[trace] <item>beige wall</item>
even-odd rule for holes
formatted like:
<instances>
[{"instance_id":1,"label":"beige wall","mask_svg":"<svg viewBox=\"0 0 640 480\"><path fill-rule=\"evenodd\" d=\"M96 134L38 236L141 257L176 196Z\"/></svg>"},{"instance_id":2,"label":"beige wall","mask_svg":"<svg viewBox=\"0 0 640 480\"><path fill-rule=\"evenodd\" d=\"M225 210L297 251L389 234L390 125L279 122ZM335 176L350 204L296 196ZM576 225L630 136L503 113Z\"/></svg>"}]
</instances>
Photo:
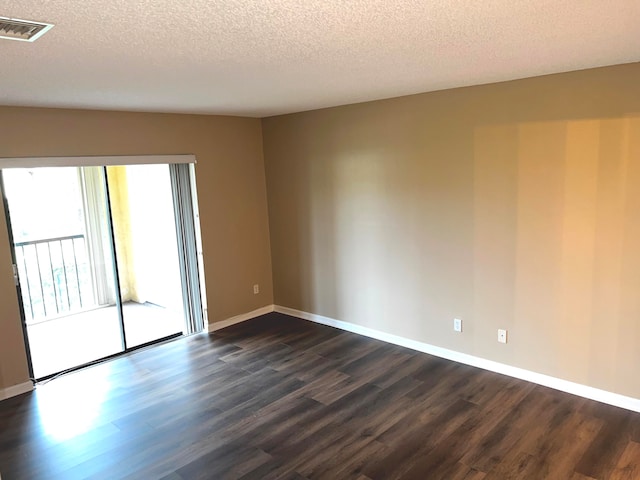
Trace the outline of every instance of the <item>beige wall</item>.
<instances>
[{"instance_id":1,"label":"beige wall","mask_svg":"<svg viewBox=\"0 0 640 480\"><path fill-rule=\"evenodd\" d=\"M256 119L229 117L110 112L0 107L0 157L100 155L171 154L195 153L198 162L196 167L210 324L273 303L268 223L260 121ZM12 278L9 246L4 215L0 215L0 389L25 382L28 378L27 367L19 321L17 297ZM254 296L252 286L260 283L260 294Z\"/></svg>"},{"instance_id":2,"label":"beige wall","mask_svg":"<svg viewBox=\"0 0 640 480\"><path fill-rule=\"evenodd\" d=\"M330 317L629 396L640 397L640 63L440 92L263 119L263 130L275 296L276 304ZM497 344L497 328L509 329L509 344ZM464 332L456 335L451 327L454 316L464 319Z\"/></svg>"}]
</instances>

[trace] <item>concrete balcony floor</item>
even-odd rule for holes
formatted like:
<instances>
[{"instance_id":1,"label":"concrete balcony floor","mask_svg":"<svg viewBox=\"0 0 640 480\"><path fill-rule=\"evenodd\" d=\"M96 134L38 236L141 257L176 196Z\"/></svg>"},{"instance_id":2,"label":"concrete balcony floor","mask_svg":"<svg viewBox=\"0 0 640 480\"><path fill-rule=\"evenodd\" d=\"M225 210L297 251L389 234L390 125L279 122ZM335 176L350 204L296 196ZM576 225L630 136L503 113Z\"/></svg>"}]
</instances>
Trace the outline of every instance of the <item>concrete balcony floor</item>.
<instances>
[{"instance_id":1,"label":"concrete balcony floor","mask_svg":"<svg viewBox=\"0 0 640 480\"><path fill-rule=\"evenodd\" d=\"M117 307L107 306L36 323L27 326L28 335L35 378L39 378L121 352L122 348ZM128 302L123 305L123 316L128 347L133 347L184 331L184 315L182 311L175 311L154 305Z\"/></svg>"}]
</instances>

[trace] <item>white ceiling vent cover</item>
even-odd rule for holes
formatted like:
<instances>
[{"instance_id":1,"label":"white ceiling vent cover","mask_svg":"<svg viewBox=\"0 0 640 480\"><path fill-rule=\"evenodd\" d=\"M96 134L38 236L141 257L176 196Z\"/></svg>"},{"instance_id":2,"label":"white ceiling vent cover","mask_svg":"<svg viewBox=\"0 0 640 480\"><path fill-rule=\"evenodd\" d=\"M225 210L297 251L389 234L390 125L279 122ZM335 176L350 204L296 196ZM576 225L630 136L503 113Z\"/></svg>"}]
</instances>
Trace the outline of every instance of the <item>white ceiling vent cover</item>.
<instances>
[{"instance_id":1,"label":"white ceiling vent cover","mask_svg":"<svg viewBox=\"0 0 640 480\"><path fill-rule=\"evenodd\" d=\"M54 26L53 24L15 19L0 17L0 38L14 40L32 42L40 37Z\"/></svg>"}]
</instances>

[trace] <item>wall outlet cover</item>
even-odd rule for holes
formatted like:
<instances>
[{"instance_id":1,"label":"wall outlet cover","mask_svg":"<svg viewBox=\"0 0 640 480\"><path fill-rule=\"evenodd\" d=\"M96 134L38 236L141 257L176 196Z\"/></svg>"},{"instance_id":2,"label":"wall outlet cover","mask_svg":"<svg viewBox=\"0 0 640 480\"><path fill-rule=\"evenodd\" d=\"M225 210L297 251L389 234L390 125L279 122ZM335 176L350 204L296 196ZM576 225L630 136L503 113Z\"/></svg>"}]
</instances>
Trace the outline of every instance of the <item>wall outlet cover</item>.
<instances>
[{"instance_id":1,"label":"wall outlet cover","mask_svg":"<svg viewBox=\"0 0 640 480\"><path fill-rule=\"evenodd\" d=\"M507 330L503 329L498 329L498 342L501 343L507 343Z\"/></svg>"},{"instance_id":2,"label":"wall outlet cover","mask_svg":"<svg viewBox=\"0 0 640 480\"><path fill-rule=\"evenodd\" d=\"M454 318L454 331L458 332L462 332L462 319L456 318Z\"/></svg>"}]
</instances>

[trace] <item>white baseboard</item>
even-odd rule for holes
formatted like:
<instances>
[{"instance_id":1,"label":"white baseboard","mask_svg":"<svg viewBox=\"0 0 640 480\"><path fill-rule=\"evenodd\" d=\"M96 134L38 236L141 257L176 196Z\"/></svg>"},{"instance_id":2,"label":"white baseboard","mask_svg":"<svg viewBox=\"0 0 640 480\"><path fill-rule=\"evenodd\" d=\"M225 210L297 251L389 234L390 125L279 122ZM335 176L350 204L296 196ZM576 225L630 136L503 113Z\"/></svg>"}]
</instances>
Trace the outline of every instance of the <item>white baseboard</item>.
<instances>
[{"instance_id":1,"label":"white baseboard","mask_svg":"<svg viewBox=\"0 0 640 480\"><path fill-rule=\"evenodd\" d=\"M23 383L4 388L5 389L0 389L0 400L6 399L26 393L34 389L32 381L28 381Z\"/></svg>"},{"instance_id":2,"label":"white baseboard","mask_svg":"<svg viewBox=\"0 0 640 480\"><path fill-rule=\"evenodd\" d=\"M276 305L274 311L365 336L450 360L534 383L554 389L636 412L640 412L640 399L630 397L561 379L509 365L462 353L362 326L314 314Z\"/></svg>"},{"instance_id":3,"label":"white baseboard","mask_svg":"<svg viewBox=\"0 0 640 480\"><path fill-rule=\"evenodd\" d=\"M210 333L227 327L233 325L243 322L274 311L274 305L268 305L255 310L250 312L238 315L222 321L216 322L212 324L208 324L208 332Z\"/></svg>"}]
</instances>

